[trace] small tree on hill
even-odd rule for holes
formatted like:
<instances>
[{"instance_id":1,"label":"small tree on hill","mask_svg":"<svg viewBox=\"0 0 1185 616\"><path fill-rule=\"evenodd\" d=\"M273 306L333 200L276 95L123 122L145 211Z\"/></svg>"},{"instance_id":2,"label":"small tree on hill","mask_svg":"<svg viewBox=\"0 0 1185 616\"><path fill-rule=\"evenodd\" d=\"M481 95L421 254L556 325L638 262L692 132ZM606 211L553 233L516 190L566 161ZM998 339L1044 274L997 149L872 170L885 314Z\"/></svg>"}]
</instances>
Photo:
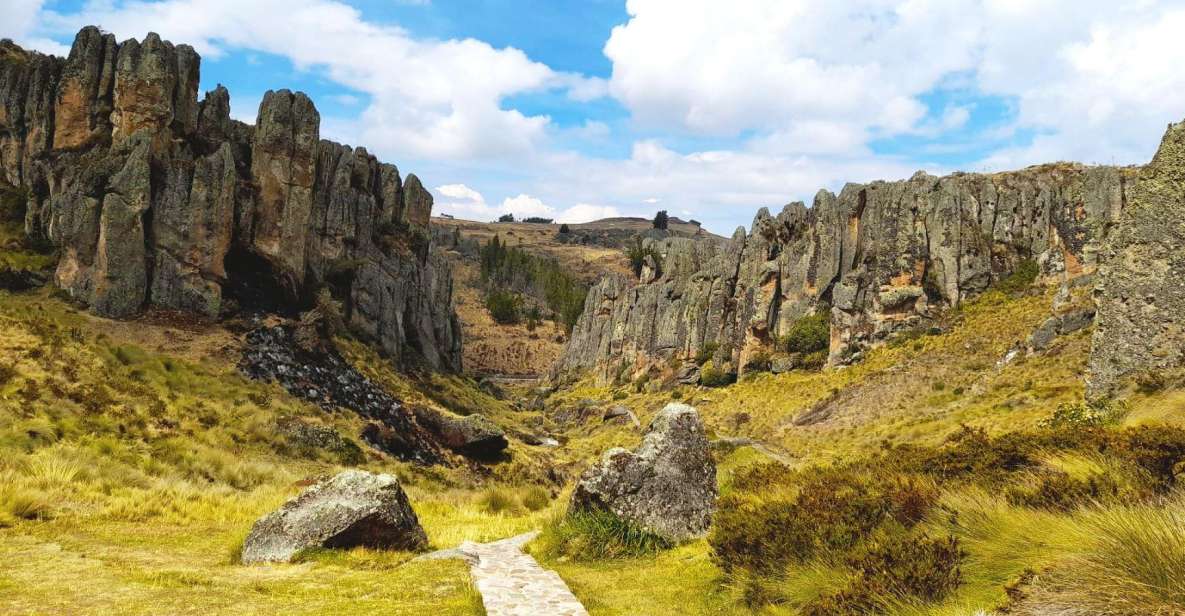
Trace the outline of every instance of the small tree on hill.
<instances>
[{"instance_id":1,"label":"small tree on hill","mask_svg":"<svg viewBox=\"0 0 1185 616\"><path fill-rule=\"evenodd\" d=\"M669 218L666 210L660 210L655 216L652 223L655 229L664 230L668 229L668 224Z\"/></svg>"},{"instance_id":2,"label":"small tree on hill","mask_svg":"<svg viewBox=\"0 0 1185 616\"><path fill-rule=\"evenodd\" d=\"M568 225L565 223L566 224L561 224L559 231L559 233L563 234L567 234L570 233L570 229Z\"/></svg>"},{"instance_id":3,"label":"small tree on hill","mask_svg":"<svg viewBox=\"0 0 1185 616\"><path fill-rule=\"evenodd\" d=\"M515 218L512 213L508 213L503 215L498 218L498 222L503 223L511 223L515 222Z\"/></svg>"}]
</instances>

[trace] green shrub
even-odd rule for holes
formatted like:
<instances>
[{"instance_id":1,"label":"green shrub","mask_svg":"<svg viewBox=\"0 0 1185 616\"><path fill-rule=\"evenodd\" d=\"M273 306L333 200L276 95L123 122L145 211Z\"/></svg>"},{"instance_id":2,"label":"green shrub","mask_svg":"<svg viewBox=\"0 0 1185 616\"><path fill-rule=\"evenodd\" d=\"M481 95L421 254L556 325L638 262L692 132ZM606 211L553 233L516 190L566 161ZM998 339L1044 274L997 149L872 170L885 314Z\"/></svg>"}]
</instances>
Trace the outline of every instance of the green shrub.
<instances>
[{"instance_id":1,"label":"green shrub","mask_svg":"<svg viewBox=\"0 0 1185 616\"><path fill-rule=\"evenodd\" d=\"M1113 476L1105 473L1096 473L1084 478L1077 478L1059 470L1041 474L1033 486L1009 486L1005 493L1007 500L1016 505L1060 511L1069 511L1085 505L1116 501L1123 497L1123 488Z\"/></svg>"},{"instance_id":2,"label":"green shrub","mask_svg":"<svg viewBox=\"0 0 1185 616\"><path fill-rule=\"evenodd\" d=\"M1006 277L997 282L996 289L1007 294L1014 294L1029 288L1035 281L1040 272L1039 267L1036 261L1032 259L1027 259L1020 262L1014 271Z\"/></svg>"},{"instance_id":3,"label":"green shrub","mask_svg":"<svg viewBox=\"0 0 1185 616\"><path fill-rule=\"evenodd\" d=\"M539 511L546 508L551 503L552 499L550 492L541 486L531 486L523 495L521 499L522 506L527 510L532 512Z\"/></svg>"},{"instance_id":4,"label":"green shrub","mask_svg":"<svg viewBox=\"0 0 1185 616\"><path fill-rule=\"evenodd\" d=\"M714 357L719 348L719 344L715 342L704 343L697 353L694 359L695 364L702 366Z\"/></svg>"},{"instance_id":5,"label":"green shrub","mask_svg":"<svg viewBox=\"0 0 1185 616\"><path fill-rule=\"evenodd\" d=\"M707 387L721 387L729 385L736 382L737 376L735 372L727 371L721 368L714 363L710 362L701 367L700 379L701 384Z\"/></svg>"},{"instance_id":6,"label":"green shrub","mask_svg":"<svg viewBox=\"0 0 1185 616\"><path fill-rule=\"evenodd\" d=\"M769 372L772 367L772 357L768 351L763 349L754 353L745 365L746 372L760 373L761 372Z\"/></svg>"},{"instance_id":7,"label":"green shrub","mask_svg":"<svg viewBox=\"0 0 1185 616\"><path fill-rule=\"evenodd\" d=\"M626 255L631 265L631 269L635 276L640 276L647 256L651 257L658 271L657 273L661 275L662 267L662 258L660 253L652 246L646 246L640 236L635 238L634 243L626 249Z\"/></svg>"},{"instance_id":8,"label":"green shrub","mask_svg":"<svg viewBox=\"0 0 1185 616\"><path fill-rule=\"evenodd\" d=\"M820 370L826 366L828 359L828 352L825 350L821 350L803 356L799 363L799 367L805 370Z\"/></svg>"},{"instance_id":9,"label":"green shrub","mask_svg":"<svg viewBox=\"0 0 1185 616\"><path fill-rule=\"evenodd\" d=\"M804 563L814 558L842 554L856 547L880 528L910 528L920 522L937 501L938 491L928 483L895 475L875 475L860 468L813 468L802 471L787 471L763 465L752 470L739 473L733 484L733 493L721 498L709 541L715 559L725 571L740 568L763 573L775 573L791 563Z\"/></svg>"},{"instance_id":10,"label":"green shrub","mask_svg":"<svg viewBox=\"0 0 1185 616\"><path fill-rule=\"evenodd\" d=\"M1155 488L1166 491L1176 485L1176 477L1185 472L1185 430L1173 426L1157 425L1145 425L1125 430L1114 442L1115 453L1120 457L1136 465L1151 477Z\"/></svg>"},{"instance_id":11,"label":"green shrub","mask_svg":"<svg viewBox=\"0 0 1185 616\"><path fill-rule=\"evenodd\" d=\"M480 508L487 513L496 514L501 514L514 513L518 508L518 503L511 492L504 488L491 488L484 491L479 497L477 502Z\"/></svg>"},{"instance_id":12,"label":"green shrub","mask_svg":"<svg viewBox=\"0 0 1185 616\"><path fill-rule=\"evenodd\" d=\"M858 573L856 578L844 591L819 598L807 605L803 612L806 616L835 616L853 614L883 614L887 605L903 599L914 599L926 602L934 602L942 599L959 586L962 579L960 564L965 555L956 538L933 539L923 534L915 537L895 536L868 546L849 559L849 565Z\"/></svg>"},{"instance_id":13,"label":"green shrub","mask_svg":"<svg viewBox=\"0 0 1185 616\"><path fill-rule=\"evenodd\" d=\"M787 352L807 355L827 350L830 344L830 310L821 309L814 314L802 317L793 323L786 334L781 340L781 344Z\"/></svg>"},{"instance_id":14,"label":"green shrub","mask_svg":"<svg viewBox=\"0 0 1185 616\"><path fill-rule=\"evenodd\" d=\"M1114 401L1104 399L1088 402L1064 403L1059 405L1053 414L1039 423L1041 427L1049 429L1061 429L1092 428L1119 424L1128 413L1128 407L1125 401Z\"/></svg>"},{"instance_id":15,"label":"green shrub","mask_svg":"<svg viewBox=\"0 0 1185 616\"><path fill-rule=\"evenodd\" d=\"M518 324L521 319L520 309L521 305L521 298L515 293L511 291L493 290L486 297L486 307L494 321L499 324L506 325Z\"/></svg>"},{"instance_id":16,"label":"green shrub","mask_svg":"<svg viewBox=\"0 0 1185 616\"><path fill-rule=\"evenodd\" d=\"M553 558L565 557L579 561L595 561L653 555L672 546L669 541L630 524L608 511L581 511L555 517L545 527L538 541L539 549Z\"/></svg>"}]
</instances>

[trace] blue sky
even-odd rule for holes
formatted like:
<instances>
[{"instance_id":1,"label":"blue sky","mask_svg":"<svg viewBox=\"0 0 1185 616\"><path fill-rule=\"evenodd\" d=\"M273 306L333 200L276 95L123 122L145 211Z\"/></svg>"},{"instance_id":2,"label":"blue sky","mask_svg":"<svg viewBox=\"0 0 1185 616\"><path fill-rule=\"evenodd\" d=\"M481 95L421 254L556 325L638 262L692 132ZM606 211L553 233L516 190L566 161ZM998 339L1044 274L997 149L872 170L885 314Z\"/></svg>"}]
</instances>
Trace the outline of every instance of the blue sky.
<instances>
[{"instance_id":1,"label":"blue sky","mask_svg":"<svg viewBox=\"0 0 1185 616\"><path fill-rule=\"evenodd\" d=\"M757 209L811 198L820 187L838 191L844 183L907 177L915 171L995 171L1053 160L1129 164L1149 159L1166 123L1185 117L1185 78L1177 65L1184 52L1185 7L1180 1L862 0L840 3L809 0L550 0L368 0L348 3L337 0L0 0L0 35L49 53L64 53L78 28L92 22L124 39L155 31L169 40L193 44L203 56L202 87L228 86L235 117L253 122L258 101L267 89L286 88L309 92L322 114L322 136L362 146L422 178L436 196L438 212L485 220L505 211L577 221L608 215L650 215L657 209L700 220L720 234L749 223Z\"/></svg>"}]
</instances>

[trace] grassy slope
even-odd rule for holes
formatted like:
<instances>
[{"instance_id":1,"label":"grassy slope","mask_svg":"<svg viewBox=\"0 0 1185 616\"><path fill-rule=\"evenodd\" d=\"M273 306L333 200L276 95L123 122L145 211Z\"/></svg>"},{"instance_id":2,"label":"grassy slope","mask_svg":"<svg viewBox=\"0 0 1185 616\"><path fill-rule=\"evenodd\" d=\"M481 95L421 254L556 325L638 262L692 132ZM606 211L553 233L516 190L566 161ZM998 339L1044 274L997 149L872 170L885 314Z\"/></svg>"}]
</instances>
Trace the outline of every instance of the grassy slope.
<instances>
[{"instance_id":1,"label":"grassy slope","mask_svg":"<svg viewBox=\"0 0 1185 616\"><path fill-rule=\"evenodd\" d=\"M948 333L889 344L872 352L863 363L845 369L758 376L719 390L686 389L670 393L634 394L629 386L616 390L622 403L636 410L644 422L674 397L698 406L712 434L751 437L791 456L797 464L821 464L858 457L880 447L881 442L935 444L963 424L982 427L993 433L1031 428L1061 403L1081 399L1083 373L1090 342L1088 330L1059 339L1049 353L997 366L999 360L1049 315L1050 295L1039 294L1013 298L992 291L948 317ZM1014 581L1028 568L1040 568L1078 558L1092 550L1097 520L1120 511L1058 514L1009 506L991 495L968 491L947 495L948 503L962 511L957 523L945 517L927 522L932 533L959 535L970 555L964 568L965 584L948 600L933 606L900 606L896 614L973 614L1005 602L1004 585ZM652 614L699 614L732 613L742 609L740 590L713 566L705 540L653 557L613 563L550 562L598 614L633 614L641 604ZM795 614L795 606L825 589L838 590L842 582L823 564L790 570L777 591L784 601L764 612ZM1172 390L1134 397L1127 424L1162 421L1185 423L1180 410L1185 394ZM554 397L559 405L586 398L609 399L615 392L584 383ZM722 491L732 470L765 457L748 447L728 455L721 463ZM794 425L795 416L834 397L833 409L828 419L807 427ZM637 437L593 433L572 445L596 450L614 437L629 442ZM752 418L738 424L741 412Z\"/></svg>"},{"instance_id":2,"label":"grassy slope","mask_svg":"<svg viewBox=\"0 0 1185 616\"><path fill-rule=\"evenodd\" d=\"M460 563L404 564L411 555L359 551L315 555L299 565L247 568L231 564L232 554L255 520L299 490L298 482L342 468L332 454L303 455L287 446L273 429L279 416L298 416L352 438L360 426L349 414L330 414L293 399L277 388L241 379L233 369L237 339L219 328L158 321L116 323L81 314L48 294L0 295L0 370L11 368L0 387L0 587L0 612L125 612L479 613L480 606ZM1030 426L1061 402L1078 398L1089 337L1083 332L1060 340L1050 354L996 368L996 360L1047 316L1048 296L1012 298L990 293L952 316L949 333L885 346L854 367L821 372L761 375L721 390L683 388L675 393L621 393L644 422L675 396L698 406L715 436L752 436L806 464L858 455L888 437L897 442L935 442L963 422L999 431ZM598 416L570 425L492 398L459 377L431 376L417 382L396 374L368 347L343 340L345 354L364 372L410 403L436 404L463 413L478 412L516 430L566 434L567 446L554 450L513 443L510 462L476 469L418 469L371 454L363 466L401 476L435 547L500 538L538 527L562 508L562 496L547 509L531 512L519 504L495 513L486 503L491 486L541 483L554 468L568 477L609 446L633 446L641 435L628 425L601 424ZM968 546L967 585L940 607L902 609L900 613L962 613L1003 600L1003 585L1029 566L1046 564L1089 549L1090 514L1063 515L1017 510L980 493L949 494L966 513L958 529L932 519L933 529L957 532ZM595 563L549 560L595 614L734 613L742 609L736 584L716 569L702 540L650 557ZM1178 420L1184 393L1172 390L1136 398L1128 422ZM836 583L823 569L790 571L787 603L767 611L793 613L793 600ZM574 406L587 399L610 405L614 390L580 384L550 397L551 410ZM753 448L742 448L721 459L720 478L724 491L734 470L766 458ZM795 427L793 417L834 395L839 402L826 421Z\"/></svg>"},{"instance_id":3,"label":"grassy slope","mask_svg":"<svg viewBox=\"0 0 1185 616\"><path fill-rule=\"evenodd\" d=\"M481 608L461 563L403 564L411 554L355 551L292 566L244 567L232 564L233 554L255 520L300 490L299 483L341 469L340 461L326 453L300 453L275 432L276 420L284 415L327 426L350 439L358 433L359 421L348 414L330 414L290 397L277 387L248 381L233 371L236 339L220 328L151 321L120 323L93 318L44 293L16 296L0 292L0 517L0 612L6 613L150 613L344 613L474 614ZM466 539L487 540L509 536L538 526L540 513L491 513L480 506L483 477L455 469L420 469L370 453L364 467L401 476L434 546L451 547ZM442 400L468 396L467 405L486 408L504 422L513 411L453 377L432 388ZM432 403L405 381L400 384L407 398ZM536 472L511 462L500 467L500 472Z\"/></svg>"}]
</instances>

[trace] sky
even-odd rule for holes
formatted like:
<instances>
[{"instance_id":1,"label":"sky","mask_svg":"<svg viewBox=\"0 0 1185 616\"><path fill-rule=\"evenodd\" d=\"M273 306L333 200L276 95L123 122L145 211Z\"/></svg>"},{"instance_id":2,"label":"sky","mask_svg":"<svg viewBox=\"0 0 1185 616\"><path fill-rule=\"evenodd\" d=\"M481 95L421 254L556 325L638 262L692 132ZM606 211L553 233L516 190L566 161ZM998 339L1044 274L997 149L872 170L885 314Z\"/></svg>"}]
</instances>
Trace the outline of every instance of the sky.
<instances>
[{"instance_id":1,"label":"sky","mask_svg":"<svg viewBox=\"0 0 1185 616\"><path fill-rule=\"evenodd\" d=\"M489 221L504 213L577 222L618 215L651 216L659 208L725 235L750 223L758 208L811 200L819 189L839 190L845 183L907 178L915 172L998 171L1062 159L1101 164L1140 164L1150 159L1168 123L1185 119L1185 0L728 0L0 0L0 36L46 53L65 55L77 29L92 23L124 40L154 32L175 43L190 43L202 55L201 88L229 87L234 117L252 123L266 90L284 88L308 92L322 114L321 137L360 146L420 178L436 197L435 213Z\"/></svg>"}]
</instances>

